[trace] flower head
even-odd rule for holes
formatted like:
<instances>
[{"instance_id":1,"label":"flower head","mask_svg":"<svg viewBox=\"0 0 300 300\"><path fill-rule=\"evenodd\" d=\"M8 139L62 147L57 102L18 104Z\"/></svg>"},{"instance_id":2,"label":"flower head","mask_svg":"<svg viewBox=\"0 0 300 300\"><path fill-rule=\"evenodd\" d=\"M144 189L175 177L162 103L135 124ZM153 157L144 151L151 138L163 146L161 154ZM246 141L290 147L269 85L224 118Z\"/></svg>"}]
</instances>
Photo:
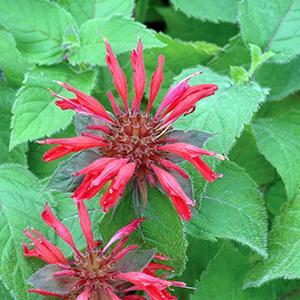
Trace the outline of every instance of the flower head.
<instances>
[{"instance_id":1,"label":"flower head","mask_svg":"<svg viewBox=\"0 0 300 300\"><path fill-rule=\"evenodd\" d=\"M78 249L68 228L60 221L55 216L47 204L41 215L45 223L54 229L57 235L71 247L74 253L71 259L66 258L63 252L48 240L37 230L23 230L32 241L30 248L23 242L24 255L28 257L37 257L48 264L36 272L28 281L35 287L30 292L36 293L47 296L52 296L69 300L74 299L84 300L91 299L99 299L112 300L123 299L128 300L147 299L134 293L140 290L151 299L155 300L166 299L178 299L169 293L168 288L172 286L184 287L185 283L168 280L166 270L171 272L172 268L159 262L168 258L156 254L154 250L137 250L138 244L127 245L128 238L144 219L136 219L116 232L105 246L94 239L89 214L83 201L79 201L77 204L81 228L86 241L86 250L82 251ZM165 274L161 277L156 275L156 270Z\"/></svg>"},{"instance_id":2,"label":"flower head","mask_svg":"<svg viewBox=\"0 0 300 300\"><path fill-rule=\"evenodd\" d=\"M74 98L68 98L52 93L57 99L56 104L63 110L70 109L82 114L90 116L93 123L86 127L88 132L84 132L78 137L59 139L48 139L38 142L42 144L54 144L58 145L44 154L44 161L51 161L67 154L93 148L99 153L99 158L75 174L75 176L85 175L84 179L74 192L72 197L76 200L89 199L95 196L110 180L110 184L100 201L101 206L105 212L115 205L124 191L128 182L133 181L133 185L139 192L145 206L147 199L147 181L151 186L160 185L169 196L180 216L186 220L191 220L191 207L195 202L187 196L183 188L179 183L178 176L187 180L190 176L175 162L179 159L189 160L208 182L212 182L222 175L216 173L203 161L202 156L213 156L222 159L217 153L205 150L189 143L182 135L178 138L171 126L179 117L192 112L199 100L214 94L218 87L214 84L199 84L191 87L188 82L192 77L200 74L200 72L191 75L172 87L163 98L156 112L152 115L151 110L163 80L163 70L164 58L161 54L158 59L158 66L152 76L147 106L145 110L140 109L146 83L146 78L143 57L143 46L141 41L138 42L137 49L133 50L130 57L133 70L133 78L135 95L130 105L128 98L128 91L126 78L109 43L105 40L107 54L106 59L115 86L123 104L121 108L113 95L110 91L107 95L112 107L113 114L109 113L102 104L92 97L81 92L65 83L57 82L61 86L74 94Z\"/></svg>"}]
</instances>

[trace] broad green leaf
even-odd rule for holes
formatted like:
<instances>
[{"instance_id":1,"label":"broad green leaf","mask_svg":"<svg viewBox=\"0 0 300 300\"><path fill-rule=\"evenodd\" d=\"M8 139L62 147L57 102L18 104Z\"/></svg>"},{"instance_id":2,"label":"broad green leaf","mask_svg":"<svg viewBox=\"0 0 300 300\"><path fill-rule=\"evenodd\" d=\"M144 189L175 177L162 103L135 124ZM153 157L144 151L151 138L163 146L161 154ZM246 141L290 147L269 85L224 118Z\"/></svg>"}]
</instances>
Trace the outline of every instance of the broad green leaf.
<instances>
[{"instance_id":1,"label":"broad green leaf","mask_svg":"<svg viewBox=\"0 0 300 300\"><path fill-rule=\"evenodd\" d=\"M144 48L161 47L165 45L156 39L153 31L148 29L142 24L134 21L134 20L120 16L116 16L109 19L93 19L86 22L80 27L80 33L81 47L75 50L70 56L70 62L73 64L86 63L94 65L105 65L105 58L106 54L105 47L102 36L108 39L115 53L118 54L136 48L138 38L141 38L143 42Z\"/></svg>"},{"instance_id":2,"label":"broad green leaf","mask_svg":"<svg viewBox=\"0 0 300 300\"><path fill-rule=\"evenodd\" d=\"M79 26L89 19L97 18L101 19L105 18L109 18L114 15L123 15L129 17L131 17L134 5L134 0L116 0L112 1L108 0L59 0L58 2L60 6L64 7L68 11L69 11L76 20Z\"/></svg>"},{"instance_id":3,"label":"broad green leaf","mask_svg":"<svg viewBox=\"0 0 300 300\"><path fill-rule=\"evenodd\" d=\"M170 200L156 189L152 189L148 191L148 201L143 215L145 220L137 231L137 233L129 240L133 243L137 243L143 249L149 249L156 248L158 253L165 255L169 258L168 264L172 266L177 274L182 272L185 266L186 258L185 252L186 250L186 242L182 223ZM118 206L115 211L106 215L103 220L100 227L100 232L106 242L118 229L127 224L137 217L135 211L132 198L132 194L129 192L127 196L122 198Z\"/></svg>"},{"instance_id":4,"label":"broad green leaf","mask_svg":"<svg viewBox=\"0 0 300 300\"><path fill-rule=\"evenodd\" d=\"M300 243L299 245L300 237L300 195L298 194L295 199L287 204L281 214L275 219L268 241L269 255L266 260L258 262L250 272L247 277L245 287L257 287L271 280L278 279L276 278L293 279L300 278Z\"/></svg>"},{"instance_id":5,"label":"broad green leaf","mask_svg":"<svg viewBox=\"0 0 300 300\"><path fill-rule=\"evenodd\" d=\"M248 271L251 266L244 255L239 252L236 248L229 244L225 244L212 260L196 285L196 290L190 299L193 300L205 300L209 299L220 300L253 300L251 299L260 300L275 300L276 298L274 293L270 287L243 290L242 285L243 285L243 281Z\"/></svg>"},{"instance_id":6,"label":"broad green leaf","mask_svg":"<svg viewBox=\"0 0 300 300\"><path fill-rule=\"evenodd\" d=\"M19 50L27 58L39 64L52 64L62 61L64 57L64 53L61 47L65 31L70 26L75 26L74 21L70 14L60 7L53 1L41 0L18 0L10 1L0 0L0 22L11 32L15 39Z\"/></svg>"},{"instance_id":7,"label":"broad green leaf","mask_svg":"<svg viewBox=\"0 0 300 300\"><path fill-rule=\"evenodd\" d=\"M181 118L173 125L177 129L195 129L212 133L217 133L217 135L207 143L207 148L218 152L227 154L237 139L241 134L245 125L250 122L253 115L258 109L260 103L265 99L265 91L260 88L257 84L253 83L240 86L234 85L230 79L224 76L220 76L206 68L200 67L183 71L175 80L178 81L195 72L203 70L203 74L195 77L190 80L191 85L203 83L214 83L218 85L219 89L214 95L202 100L198 103L195 111L187 116Z\"/></svg>"},{"instance_id":8,"label":"broad green leaf","mask_svg":"<svg viewBox=\"0 0 300 300\"><path fill-rule=\"evenodd\" d=\"M7 289L11 291L15 299L37 299L33 296L29 296L27 292L27 286L26 281L33 273L39 265L37 259L27 258L24 257L21 245L22 241L26 240L22 232L24 228L31 226L45 233L45 227L42 223L39 214L43 208L44 202L40 195L38 181L31 173L21 166L7 164L0 166L0 220L1 229L0 234L0 251L1 255L0 266L1 277Z\"/></svg>"},{"instance_id":9,"label":"broad green leaf","mask_svg":"<svg viewBox=\"0 0 300 300\"><path fill-rule=\"evenodd\" d=\"M22 83L25 74L30 66L29 62L23 57L21 55L19 51L16 46L13 36L8 32L0 29L0 54L1 52L0 61L0 68L3 70L5 79L14 87L19 87Z\"/></svg>"},{"instance_id":10,"label":"broad green leaf","mask_svg":"<svg viewBox=\"0 0 300 300\"><path fill-rule=\"evenodd\" d=\"M268 190L265 194L265 198L267 207L269 212L274 216L280 215L279 214L284 204L287 200L287 197L285 187L282 181L281 180L277 180Z\"/></svg>"},{"instance_id":11,"label":"broad green leaf","mask_svg":"<svg viewBox=\"0 0 300 300\"><path fill-rule=\"evenodd\" d=\"M255 180L258 185L263 185L268 183L272 181L275 175L274 169L261 153L257 150L256 141L252 133L250 128L248 128L245 130L232 149L230 153L230 160L236 162L240 167L244 168L251 177Z\"/></svg>"},{"instance_id":12,"label":"broad green leaf","mask_svg":"<svg viewBox=\"0 0 300 300\"><path fill-rule=\"evenodd\" d=\"M247 83L249 80L249 75L247 71L242 67L238 66L231 66L230 71L231 69L231 76L232 80L238 85L241 85Z\"/></svg>"},{"instance_id":13,"label":"broad green leaf","mask_svg":"<svg viewBox=\"0 0 300 300\"><path fill-rule=\"evenodd\" d=\"M163 17L167 25L166 33L170 35L174 38L178 38L182 40L189 41L204 41L216 44L222 46L226 44L231 37L237 34L239 30L237 26L233 24L227 23L222 23L218 24L210 22L205 22L194 18L190 18L181 12L177 11L173 8L169 7L160 7L156 9Z\"/></svg>"},{"instance_id":14,"label":"broad green leaf","mask_svg":"<svg viewBox=\"0 0 300 300\"><path fill-rule=\"evenodd\" d=\"M16 101L13 109L12 132L10 146L12 148L19 144L29 140L31 141L46 135L48 136L67 126L70 122L74 113L70 111L63 111L56 106L54 99L49 93L48 88L60 93L62 89L53 80L69 82L68 83L85 92L89 93L92 87L94 78L94 72L90 71L79 74L74 73L66 64L47 67L38 67L27 73L23 86L18 92ZM72 95L70 92L68 95Z\"/></svg>"},{"instance_id":15,"label":"broad green leaf","mask_svg":"<svg viewBox=\"0 0 300 300\"><path fill-rule=\"evenodd\" d=\"M203 20L207 20L218 23L219 21L235 23L237 21L238 9L238 0L228 0L225 2L221 0L214 1L204 0L192 0L188 1L182 0L171 0L171 2L175 8L180 10L186 14L187 16L191 16L195 18Z\"/></svg>"},{"instance_id":16,"label":"broad green leaf","mask_svg":"<svg viewBox=\"0 0 300 300\"><path fill-rule=\"evenodd\" d=\"M288 198L291 199L295 197L300 181L300 162L297 158L299 157L300 153L299 134L300 136L300 111L299 98L291 101L286 100L273 106L274 110L267 114L262 118L256 120L252 125L253 131L257 141L257 145L258 149L275 168L282 179L286 187Z\"/></svg>"},{"instance_id":17,"label":"broad green leaf","mask_svg":"<svg viewBox=\"0 0 300 300\"><path fill-rule=\"evenodd\" d=\"M0 118L1 122L0 133L0 152L1 154L0 159L0 163L16 163L26 165L26 161L27 161L25 153L27 149L27 145L20 145L11 151L9 151L10 129L11 111L15 98L16 94L14 90L8 87L2 82L0 82Z\"/></svg>"},{"instance_id":18,"label":"broad green leaf","mask_svg":"<svg viewBox=\"0 0 300 300\"><path fill-rule=\"evenodd\" d=\"M263 256L267 256L267 217L263 199L258 190L257 186L247 173L239 167L233 163L222 163L217 172L223 174L223 177L211 184L207 185L201 196L202 201L199 210L192 220L188 228L192 227L192 235L200 239L203 233L212 237L231 239L248 246L253 250Z\"/></svg>"},{"instance_id":19,"label":"broad green leaf","mask_svg":"<svg viewBox=\"0 0 300 300\"><path fill-rule=\"evenodd\" d=\"M299 15L300 3L298 0L285 0L287 1L275 0L271 1L267 0L255 1L257 0L245 0L240 3L240 21L243 37L245 41L259 46L264 52L271 51L275 53L274 59L277 61L288 61L300 53L300 13Z\"/></svg>"}]
</instances>

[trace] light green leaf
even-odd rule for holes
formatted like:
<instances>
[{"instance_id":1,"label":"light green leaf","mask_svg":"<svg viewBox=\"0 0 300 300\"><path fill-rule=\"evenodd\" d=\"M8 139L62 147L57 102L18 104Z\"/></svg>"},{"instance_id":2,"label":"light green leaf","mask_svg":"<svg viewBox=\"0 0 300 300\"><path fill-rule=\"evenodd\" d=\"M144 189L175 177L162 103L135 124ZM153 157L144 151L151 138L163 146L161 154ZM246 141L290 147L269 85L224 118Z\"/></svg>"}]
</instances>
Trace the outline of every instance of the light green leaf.
<instances>
[{"instance_id":1,"label":"light green leaf","mask_svg":"<svg viewBox=\"0 0 300 300\"><path fill-rule=\"evenodd\" d=\"M129 240L133 243L137 243L143 249L149 249L156 248L158 253L165 255L170 258L167 263L172 266L177 274L181 273L185 267L186 257L185 253L186 249L186 242L182 223L170 200L156 189L152 189L148 191L148 200L144 214L145 220L137 231L137 233ZM114 213L106 214L100 227L100 232L106 242L118 229L127 224L137 217L135 213L131 192L129 192L127 196L122 198Z\"/></svg>"},{"instance_id":2,"label":"light green leaf","mask_svg":"<svg viewBox=\"0 0 300 300\"><path fill-rule=\"evenodd\" d=\"M39 187L38 182L32 174L24 168L16 165L8 165L0 165L0 225L1 229L0 234L0 251L1 255L0 266L1 277L7 289L11 291L15 299L36 299L36 296L30 296L27 292L27 286L26 281L40 265L37 260L30 258L25 258L22 249L21 244L25 239L22 230L27 227L31 226L45 233L45 227L42 223L39 214L43 208L44 202L39 193Z\"/></svg>"},{"instance_id":3,"label":"light green leaf","mask_svg":"<svg viewBox=\"0 0 300 300\"><path fill-rule=\"evenodd\" d=\"M244 84L249 81L249 77L248 73L243 67L237 66L231 66L230 71L231 69L231 77L234 82L238 85L240 85Z\"/></svg>"},{"instance_id":4,"label":"light green leaf","mask_svg":"<svg viewBox=\"0 0 300 300\"><path fill-rule=\"evenodd\" d=\"M97 18L101 19L105 18L109 18L115 15L123 15L129 17L131 17L134 6L134 0L113 0L115 1L107 0L59 0L58 3L68 11L69 11L76 20L79 26L89 19Z\"/></svg>"},{"instance_id":5,"label":"light green leaf","mask_svg":"<svg viewBox=\"0 0 300 300\"><path fill-rule=\"evenodd\" d=\"M275 168L282 179L286 187L288 198L291 199L295 197L300 181L300 161L297 159L300 155L300 146L299 142L300 130L300 111L299 98L291 101L284 101L273 106L274 110L272 112L272 106L269 108L271 112L264 117L255 121L252 125L253 131L257 141L257 145L258 149Z\"/></svg>"},{"instance_id":6,"label":"light green leaf","mask_svg":"<svg viewBox=\"0 0 300 300\"><path fill-rule=\"evenodd\" d=\"M191 232L195 237L200 238L204 234L213 237L229 239L235 240L249 247L258 253L263 256L267 256L267 216L263 199L254 181L243 170L233 163L222 163L217 172L223 174L223 177L212 184L207 185L201 196L202 201L198 213L194 217L189 225L192 230Z\"/></svg>"},{"instance_id":7,"label":"light green leaf","mask_svg":"<svg viewBox=\"0 0 300 300\"><path fill-rule=\"evenodd\" d=\"M190 129L196 129L213 133L219 133L215 137L207 142L208 149L227 154L237 139L241 134L245 125L250 122L253 115L258 109L260 103L265 99L265 91L260 88L257 84L251 83L241 86L235 86L228 77L221 76L205 68L199 66L197 68L185 70L176 78L176 82L195 72L203 70L203 74L190 80L191 85L203 83L214 83L218 85L219 89L214 95L202 100L197 104L197 108L193 113L179 119L175 124L175 128L187 130Z\"/></svg>"},{"instance_id":8,"label":"light green leaf","mask_svg":"<svg viewBox=\"0 0 300 300\"><path fill-rule=\"evenodd\" d=\"M258 262L250 272L247 277L245 287L257 287L271 280L278 279L276 278L293 279L300 278L300 242L300 197L299 193L294 200L288 203L280 215L275 219L269 238L269 255L266 260Z\"/></svg>"},{"instance_id":9,"label":"light green leaf","mask_svg":"<svg viewBox=\"0 0 300 300\"><path fill-rule=\"evenodd\" d=\"M0 13L0 21L13 35L16 41L18 48L23 55L34 62L41 64L52 64L62 61L64 57L64 53L61 46L66 29L71 25L76 25L71 15L61 8L54 1L40 0L18 0L10 1L0 0L0 4L1 8Z\"/></svg>"},{"instance_id":10,"label":"light green leaf","mask_svg":"<svg viewBox=\"0 0 300 300\"><path fill-rule=\"evenodd\" d=\"M94 72L90 71L79 74L74 73L67 65L63 64L49 67L37 67L28 73L27 72L23 87L19 90L13 110L12 131L10 146L12 148L19 144L29 140L31 141L46 135L48 136L67 126L70 122L74 113L70 111L63 111L56 106L53 98L47 89L50 88L57 92L61 92L61 87L54 83L54 80L65 81L79 89L89 93L92 87L94 78ZM68 93L69 96L73 94Z\"/></svg>"},{"instance_id":11,"label":"light green leaf","mask_svg":"<svg viewBox=\"0 0 300 300\"><path fill-rule=\"evenodd\" d=\"M205 300L209 299L220 300L253 300L251 299L260 300L275 300L276 298L274 293L270 287L255 289L251 289L243 290L242 285L247 272L251 266L244 255L241 254L236 248L229 244L225 244L211 261L206 270L202 275L196 286L196 290L190 300Z\"/></svg>"},{"instance_id":12,"label":"light green leaf","mask_svg":"<svg viewBox=\"0 0 300 300\"><path fill-rule=\"evenodd\" d=\"M203 20L207 20L218 23L219 21L235 23L237 21L238 9L238 0L228 0L225 2L221 0L214 1L204 0L191 0L187 1L183 0L171 0L171 2L175 8L180 10L186 14L187 16L191 16L198 19Z\"/></svg>"},{"instance_id":13,"label":"light green leaf","mask_svg":"<svg viewBox=\"0 0 300 300\"><path fill-rule=\"evenodd\" d=\"M21 145L17 147L11 151L9 151L10 129L11 111L15 98L16 94L14 90L8 87L2 82L0 82L0 118L1 122L0 133L0 151L1 155L0 158L0 163L15 163L22 164L26 165L26 155L25 153L27 149L27 145Z\"/></svg>"},{"instance_id":14,"label":"light green leaf","mask_svg":"<svg viewBox=\"0 0 300 300\"><path fill-rule=\"evenodd\" d=\"M300 13L299 15L300 3L298 0L289 0L285 1L277 0L272 1L266 0L259 1L253 0L245 0L240 3L240 20L243 38L246 42L258 45L264 52L271 51L275 53L274 59L277 61L288 61L300 53Z\"/></svg>"},{"instance_id":15,"label":"light green leaf","mask_svg":"<svg viewBox=\"0 0 300 300\"><path fill-rule=\"evenodd\" d=\"M256 145L256 141L249 127L247 130L245 130L232 149L230 153L230 160L236 162L240 167L244 168L251 177L255 180L258 185L262 185L266 184L270 182L274 179L275 174L275 170L265 158L258 150Z\"/></svg>"},{"instance_id":16,"label":"light green leaf","mask_svg":"<svg viewBox=\"0 0 300 300\"><path fill-rule=\"evenodd\" d=\"M106 37L109 41L115 53L119 54L136 48L138 38L141 38L143 42L144 48L161 47L165 45L156 39L153 31L146 28L146 26L131 19L120 16L116 16L109 19L93 19L86 22L80 27L80 33L81 47L75 50L70 56L70 62L73 64L78 64L83 62L95 65L105 65L105 58L106 54L105 47L102 36Z\"/></svg>"},{"instance_id":17,"label":"light green leaf","mask_svg":"<svg viewBox=\"0 0 300 300\"><path fill-rule=\"evenodd\" d=\"M25 74L30 66L30 65L26 59L22 57L19 51L16 47L16 44L13 37L9 32L0 29L0 51L1 55L0 58L0 68L3 70L5 79L14 87L19 87L22 83Z\"/></svg>"},{"instance_id":18,"label":"light green leaf","mask_svg":"<svg viewBox=\"0 0 300 300\"><path fill-rule=\"evenodd\" d=\"M177 11L171 7L157 7L156 9L163 17L165 21L167 26L166 33L170 35L174 38L178 38L182 40L189 41L204 41L216 44L222 46L226 44L230 38L238 33L239 29L235 24L227 23L222 23L218 24L210 22L204 21L199 20L194 18L190 18L186 15L179 11Z\"/></svg>"}]
</instances>

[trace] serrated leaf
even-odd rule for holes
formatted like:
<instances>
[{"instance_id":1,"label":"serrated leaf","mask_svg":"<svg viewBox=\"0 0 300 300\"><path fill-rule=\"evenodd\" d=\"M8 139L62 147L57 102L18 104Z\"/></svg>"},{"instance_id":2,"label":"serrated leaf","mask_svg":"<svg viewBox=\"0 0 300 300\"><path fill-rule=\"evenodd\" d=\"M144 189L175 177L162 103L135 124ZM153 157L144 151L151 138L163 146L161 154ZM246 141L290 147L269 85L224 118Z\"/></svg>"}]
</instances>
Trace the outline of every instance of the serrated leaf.
<instances>
[{"instance_id":1,"label":"serrated leaf","mask_svg":"<svg viewBox=\"0 0 300 300\"><path fill-rule=\"evenodd\" d=\"M157 7L156 9L163 17L167 25L166 33L170 35L174 38L178 38L182 40L189 41L204 41L216 44L222 46L226 44L228 40L239 32L238 28L235 24L227 23L222 23L218 24L210 22L205 22L194 18L190 18L186 15L179 11L177 11L171 7Z\"/></svg>"},{"instance_id":2,"label":"serrated leaf","mask_svg":"<svg viewBox=\"0 0 300 300\"><path fill-rule=\"evenodd\" d=\"M79 186L82 181L84 176L74 176L75 173L84 168L100 157L99 154L91 150L80 152L63 161L57 168L54 172L49 181L46 187L47 191L72 192Z\"/></svg>"},{"instance_id":3,"label":"serrated leaf","mask_svg":"<svg viewBox=\"0 0 300 300\"><path fill-rule=\"evenodd\" d=\"M221 300L250 300L254 299L259 300L275 300L276 298L274 293L270 287L243 290L242 285L243 285L243 281L251 265L250 265L246 257L239 252L236 248L229 244L224 244L224 245L212 260L196 285L196 290L191 297L191 300L204 300L208 299Z\"/></svg>"},{"instance_id":4,"label":"serrated leaf","mask_svg":"<svg viewBox=\"0 0 300 300\"><path fill-rule=\"evenodd\" d=\"M260 1L250 0L243 0L240 5L240 21L243 37L246 42L258 45L264 52L271 51L275 53L274 59L277 61L288 61L300 53L300 14L299 16L300 2L297 0L289 0L285 1L277 0L273 1L265 0Z\"/></svg>"},{"instance_id":5,"label":"serrated leaf","mask_svg":"<svg viewBox=\"0 0 300 300\"><path fill-rule=\"evenodd\" d=\"M12 89L8 87L2 82L0 82L0 118L1 122L0 135L0 152L1 154L0 159L0 163L17 163L21 164L26 165L27 161L25 153L27 149L27 145L20 145L11 151L9 151L10 129L11 110L15 99L16 92Z\"/></svg>"},{"instance_id":6,"label":"serrated leaf","mask_svg":"<svg viewBox=\"0 0 300 300\"><path fill-rule=\"evenodd\" d=\"M40 219L39 214L43 208L44 202L39 193L39 187L38 182L32 174L24 168L20 166L7 164L0 167L0 215L1 230L0 235L0 251L1 255L0 266L1 277L7 288L9 289L16 299L36 299L36 297L28 295L26 281L38 267L40 265L37 260L25 258L23 254L21 244L26 239L21 231L29 225L46 233L45 228Z\"/></svg>"},{"instance_id":7,"label":"serrated leaf","mask_svg":"<svg viewBox=\"0 0 300 300\"><path fill-rule=\"evenodd\" d=\"M249 127L243 133L236 143L232 149L230 153L230 160L236 162L240 167L244 168L247 172L252 178L259 185L267 184L273 180L275 175L275 171L272 166L258 150L256 145L256 141Z\"/></svg>"},{"instance_id":8,"label":"serrated leaf","mask_svg":"<svg viewBox=\"0 0 300 300\"><path fill-rule=\"evenodd\" d=\"M195 72L203 70L203 74L195 77L190 80L191 85L203 83L212 83L217 84L219 88L215 95L204 99L199 102L196 109L193 113L179 119L174 125L175 129L195 129L212 133L219 133L216 136L207 142L207 148L211 149L218 152L227 154L237 139L241 134L245 125L250 122L253 115L258 109L260 103L265 99L265 91L260 88L257 84L251 83L241 86L235 86L228 77L218 75L210 70L199 66L199 67L183 71L176 79L177 82Z\"/></svg>"},{"instance_id":9,"label":"serrated leaf","mask_svg":"<svg viewBox=\"0 0 300 300\"><path fill-rule=\"evenodd\" d=\"M217 169L218 173L222 173L223 177L212 184L207 185L201 196L202 199L200 208L198 212L191 221L191 225L187 225L187 228L191 227L193 236L200 238L203 232L215 237L235 240L249 247L258 253L263 256L267 256L267 216L262 195L260 194L254 181L240 168L235 163L224 163Z\"/></svg>"},{"instance_id":10,"label":"serrated leaf","mask_svg":"<svg viewBox=\"0 0 300 300\"><path fill-rule=\"evenodd\" d=\"M130 241L139 245L141 249L149 249L156 248L157 252L166 256L170 258L167 263L173 267L176 273L181 273L184 268L186 260L185 252L186 250L186 243L183 229L183 225L177 213L168 198L162 194L156 189L150 189L148 192L148 202L144 214L145 220L137 230L137 234L133 235ZM120 203L115 211L105 216L100 226L100 231L105 241L108 241L115 231L126 225L131 221L136 218L135 209L132 200L132 196L130 192L128 195L120 200Z\"/></svg>"},{"instance_id":11,"label":"serrated leaf","mask_svg":"<svg viewBox=\"0 0 300 300\"><path fill-rule=\"evenodd\" d=\"M300 278L300 271L299 267L300 263L300 247L299 243L300 237L300 195L298 194L294 200L288 203L280 215L275 219L269 238L269 257L264 261L260 261L249 273L244 287L257 287L267 282L278 278L293 279Z\"/></svg>"},{"instance_id":12,"label":"serrated leaf","mask_svg":"<svg viewBox=\"0 0 300 300\"><path fill-rule=\"evenodd\" d=\"M252 124L253 132L256 138L258 149L276 169L285 184L289 200L290 199L294 198L299 187L300 179L300 161L296 158L300 156L300 146L299 142L300 128L300 108L299 101L296 99L292 101L285 101L273 106L274 110L272 116L272 109L270 114L266 114L263 118L257 120Z\"/></svg>"},{"instance_id":13,"label":"serrated leaf","mask_svg":"<svg viewBox=\"0 0 300 300\"><path fill-rule=\"evenodd\" d=\"M134 6L134 0L116 0L112 1L108 0L59 0L58 3L73 15L79 25L83 24L86 21L90 19L97 18L101 19L104 18L109 18L114 15L123 15L129 17L131 17Z\"/></svg>"},{"instance_id":14,"label":"serrated leaf","mask_svg":"<svg viewBox=\"0 0 300 300\"><path fill-rule=\"evenodd\" d=\"M57 107L53 98L47 89L50 88L58 93L62 92L62 88L55 83L54 80L65 81L83 91L89 93L93 84L94 72L90 71L79 74L74 73L66 64L47 67L38 67L27 73L23 86L18 92L16 101L13 109L12 132L10 144L10 149L19 144L29 140L31 141L44 136L48 136L66 127L70 122L74 113L70 111L63 111ZM64 90L61 94L72 96L72 93L66 94Z\"/></svg>"},{"instance_id":15,"label":"serrated leaf","mask_svg":"<svg viewBox=\"0 0 300 300\"><path fill-rule=\"evenodd\" d=\"M23 57L21 55L18 49L17 49L15 41L13 37L9 32L0 29L0 54L1 52L0 61L0 68L3 70L5 79L14 87L18 87L21 85L24 78L24 74L26 73L30 66L29 62Z\"/></svg>"},{"instance_id":16,"label":"serrated leaf","mask_svg":"<svg viewBox=\"0 0 300 300\"><path fill-rule=\"evenodd\" d=\"M61 47L65 30L71 25L75 25L74 21L70 14L61 8L53 1L39 0L29 0L25 1L21 0L9 1L1 0L0 3L1 8L0 13L0 21L13 35L17 43L18 48L23 55L34 62L41 64L53 64L62 61L64 57L64 52Z\"/></svg>"},{"instance_id":17,"label":"serrated leaf","mask_svg":"<svg viewBox=\"0 0 300 300\"><path fill-rule=\"evenodd\" d=\"M106 54L105 47L102 36L106 37L109 41L115 53L118 54L134 49L136 47L138 38L141 38L143 42L144 48L161 47L165 45L157 40L154 35L153 31L149 30L142 24L134 21L134 20L120 16L116 16L109 19L93 19L86 22L80 27L80 33L81 47L75 50L71 54L69 59L72 64L87 63L94 65L105 65L105 58Z\"/></svg>"},{"instance_id":18,"label":"serrated leaf","mask_svg":"<svg viewBox=\"0 0 300 300\"><path fill-rule=\"evenodd\" d=\"M204 0L191 0L187 1L181 0L171 0L171 2L175 8L180 10L186 14L187 16L191 16L198 19L203 20L207 20L218 23L219 21L235 23L237 21L238 9L238 0L228 0L225 2L221 0L214 1Z\"/></svg>"}]
</instances>

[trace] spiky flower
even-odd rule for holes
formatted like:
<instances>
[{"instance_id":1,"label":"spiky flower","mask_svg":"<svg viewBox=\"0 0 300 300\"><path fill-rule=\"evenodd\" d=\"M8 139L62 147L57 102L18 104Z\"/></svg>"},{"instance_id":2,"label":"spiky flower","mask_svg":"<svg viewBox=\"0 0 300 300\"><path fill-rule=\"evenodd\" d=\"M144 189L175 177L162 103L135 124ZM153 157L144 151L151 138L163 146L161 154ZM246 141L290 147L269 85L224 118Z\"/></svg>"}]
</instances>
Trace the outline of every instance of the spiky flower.
<instances>
[{"instance_id":1,"label":"spiky flower","mask_svg":"<svg viewBox=\"0 0 300 300\"><path fill-rule=\"evenodd\" d=\"M70 232L66 226L55 217L47 203L41 215L45 223L54 229L57 235L71 247L74 253L73 258L67 259L63 252L48 240L38 231L34 229L23 231L32 241L30 250L23 242L24 255L28 257L37 257L48 264L36 272L28 281L35 287L29 292L70 300L76 299L81 300L116 300L120 299L129 300L147 299L135 291L140 291L152 300L173 299L178 299L169 293L168 289L172 286L184 287L185 283L166 280L167 272L173 268L155 261L167 260L165 256L157 255L154 250L137 250L138 244L127 244L129 235L139 226L143 219L136 219L115 233L106 245L102 245L103 242L94 240L89 214L83 201L79 201L77 204L81 228L87 244L86 250L82 251L77 248ZM156 276L155 272L159 271L165 274L161 277Z\"/></svg>"},{"instance_id":2,"label":"spiky flower","mask_svg":"<svg viewBox=\"0 0 300 300\"><path fill-rule=\"evenodd\" d=\"M140 40L136 49L132 51L130 58L133 69L133 78L135 95L130 106L128 98L127 80L113 52L109 43L105 41L107 53L106 59L116 89L123 103L121 108L111 92L107 93L114 115L107 111L101 103L91 96L87 95L65 83L59 82L57 83L74 94L74 98L67 98L51 92L58 99L56 103L62 110L71 109L79 114L88 115L93 123L87 126L87 132L83 132L81 136L70 138L40 140L40 144L55 144L59 145L45 153L44 160L51 161L70 153L94 148L99 155L98 159L76 173L75 176L85 175L84 179L72 196L75 200L89 199L96 195L108 181L112 181L101 199L100 204L105 212L114 206L124 191L128 182L132 180L135 188L139 193L145 206L147 198L147 181L151 186L160 185L169 196L180 216L186 220L190 220L191 216L190 206L194 206L194 201L188 197L177 178L188 179L189 175L175 163L182 159L187 160L194 165L207 181L211 182L221 176L216 174L203 160L201 156L215 156L222 159L217 153L205 150L189 143L193 142L181 132L172 130L172 124L181 116L193 111L198 101L215 93L218 88L216 84L201 84L193 86L188 85L190 78L200 74L200 72L192 75L170 88L162 100L155 114L151 113L152 106L163 80L163 72L164 56L160 55L158 59L158 66L152 76L147 106L144 111L140 109L146 83L146 78L143 57L143 46Z\"/></svg>"}]
</instances>

